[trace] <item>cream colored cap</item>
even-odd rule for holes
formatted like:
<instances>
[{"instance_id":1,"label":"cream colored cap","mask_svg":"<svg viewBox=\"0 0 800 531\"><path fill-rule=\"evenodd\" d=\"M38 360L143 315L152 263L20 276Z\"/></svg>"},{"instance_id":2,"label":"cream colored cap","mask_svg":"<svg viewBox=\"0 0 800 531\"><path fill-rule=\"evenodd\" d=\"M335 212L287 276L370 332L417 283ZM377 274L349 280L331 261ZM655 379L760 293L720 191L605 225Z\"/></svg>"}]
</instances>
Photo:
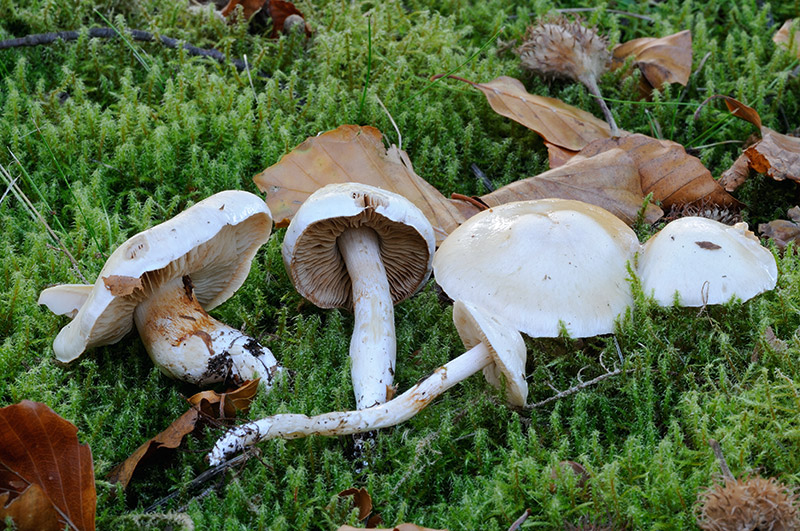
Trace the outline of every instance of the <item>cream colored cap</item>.
<instances>
[{"instance_id":1,"label":"cream colored cap","mask_svg":"<svg viewBox=\"0 0 800 531\"><path fill-rule=\"evenodd\" d=\"M46 289L40 294L39 302L59 314L75 315L73 320L58 333L53 349L58 360L66 363L78 358L86 349L119 341L133 326L133 311L137 304L146 298L153 288L167 281L187 275L191 278L197 300L208 311L229 298L242 284L249 273L251 262L258 248L268 240L272 226L271 215L264 201L256 195L242 191L223 191L199 202L173 218L134 236L117 248L107 261L92 288L73 285L57 286Z\"/></svg>"},{"instance_id":2,"label":"cream colored cap","mask_svg":"<svg viewBox=\"0 0 800 531\"><path fill-rule=\"evenodd\" d=\"M292 219L285 236L282 250L284 262L295 287L301 295L322 308L353 307L351 282L344 262L337 246L337 237L349 228L368 226L376 232L380 241L380 252L387 275L393 303L397 303L416 293L429 277L435 245L434 233L430 223L421 211L403 196L375 187L358 183L336 183L321 188L308 197Z\"/></svg>"},{"instance_id":3,"label":"cream colored cap","mask_svg":"<svg viewBox=\"0 0 800 531\"><path fill-rule=\"evenodd\" d=\"M505 378L507 400L511 405L522 406L526 404L528 389L525 379L526 348L521 334L510 325L502 322L474 305L457 299L454 303L453 318L460 337L466 348L470 349L481 343L485 344L495 362L482 369L486 380L494 387L500 389L502 385L502 379Z\"/></svg>"},{"instance_id":4,"label":"cream colored cap","mask_svg":"<svg viewBox=\"0 0 800 531\"><path fill-rule=\"evenodd\" d=\"M752 232L748 231L745 222L730 226L709 219L698 217L685 217L670 222L644 245L638 264L638 272L645 294L651 294L660 305L671 306L675 301L676 292L682 306L699 306L728 302L733 296L746 300L775 287L777 279L777 266L773 254L761 245Z\"/></svg>"},{"instance_id":5,"label":"cream colored cap","mask_svg":"<svg viewBox=\"0 0 800 531\"><path fill-rule=\"evenodd\" d=\"M627 225L604 209L578 201L553 199L508 203L482 212L469 219L450 234L437 251L433 263L436 281L452 299L473 303L532 337L557 337L562 323L572 337L586 337L613 332L615 318L632 305L632 296L628 281L627 262L632 260L639 247L636 235Z\"/></svg>"}]
</instances>

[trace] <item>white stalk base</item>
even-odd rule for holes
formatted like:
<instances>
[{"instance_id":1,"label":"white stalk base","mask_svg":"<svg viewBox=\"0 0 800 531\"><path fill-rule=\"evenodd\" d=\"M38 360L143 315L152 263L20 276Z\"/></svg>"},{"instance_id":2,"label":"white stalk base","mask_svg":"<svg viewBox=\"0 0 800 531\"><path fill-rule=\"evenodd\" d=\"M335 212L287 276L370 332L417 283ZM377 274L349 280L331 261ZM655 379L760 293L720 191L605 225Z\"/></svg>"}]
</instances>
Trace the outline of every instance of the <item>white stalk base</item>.
<instances>
[{"instance_id":1,"label":"white stalk base","mask_svg":"<svg viewBox=\"0 0 800 531\"><path fill-rule=\"evenodd\" d=\"M336 241L346 265L352 284L354 307L354 327L350 344L351 372L357 409L363 409L386 402L388 389L392 386L396 357L396 347L393 305L387 276L380 254L379 238L373 229L365 227L346 230Z\"/></svg>"},{"instance_id":2,"label":"white stalk base","mask_svg":"<svg viewBox=\"0 0 800 531\"><path fill-rule=\"evenodd\" d=\"M275 377L282 369L270 351L242 332L220 322L207 314L195 298L189 277L175 280L164 286L135 308L134 321L147 351L156 366L169 377L201 386L227 381L236 384L260 376L264 385L270 389Z\"/></svg>"},{"instance_id":3,"label":"white stalk base","mask_svg":"<svg viewBox=\"0 0 800 531\"><path fill-rule=\"evenodd\" d=\"M387 403L359 411L333 412L310 417L298 414L281 414L268 417L233 428L217 441L208 457L212 466L219 464L230 456L258 442L275 438L293 439L313 435L337 436L364 432L396 425L409 419L423 409L433 400L451 387L494 361L486 345L481 343L470 350L434 371L432 375Z\"/></svg>"}]
</instances>

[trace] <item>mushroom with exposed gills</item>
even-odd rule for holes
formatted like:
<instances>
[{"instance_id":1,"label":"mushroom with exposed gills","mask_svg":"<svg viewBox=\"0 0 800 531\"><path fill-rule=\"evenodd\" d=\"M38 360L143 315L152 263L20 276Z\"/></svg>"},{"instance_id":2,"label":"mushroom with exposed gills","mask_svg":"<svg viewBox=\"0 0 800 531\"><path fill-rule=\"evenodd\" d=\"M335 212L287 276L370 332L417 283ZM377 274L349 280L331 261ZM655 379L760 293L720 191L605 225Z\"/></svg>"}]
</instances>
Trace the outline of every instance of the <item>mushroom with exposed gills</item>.
<instances>
[{"instance_id":1,"label":"mushroom with exposed gills","mask_svg":"<svg viewBox=\"0 0 800 531\"><path fill-rule=\"evenodd\" d=\"M573 337L584 337L613 332L615 319L633 303L627 279L627 265L639 248L637 237L628 226L604 209L576 201L546 199L505 204L477 214L451 233L436 253L433 264L436 280L454 300L454 322L468 351L438 369L428 378L386 404L360 411L336 412L310 417L302 415L276 415L232 429L216 443L210 455L211 462L216 463L258 441L277 437L296 438L313 434L342 435L392 426L413 416L437 396L462 380L482 369L488 381L497 387L505 380L506 397L511 404L521 406L526 402L527 388L524 380L525 348L520 331L535 337L551 337L559 335L565 327Z\"/></svg>"},{"instance_id":2,"label":"mushroom with exposed gills","mask_svg":"<svg viewBox=\"0 0 800 531\"><path fill-rule=\"evenodd\" d=\"M639 258L637 271L645 294L652 295L660 306L671 306L677 299L681 305L694 307L727 302L734 297L747 300L765 291L773 289L777 281L777 265L773 254L761 245L753 233L748 231L745 222L730 226L709 219L698 217L685 217L672 221L645 243Z\"/></svg>"},{"instance_id":3,"label":"mushroom with exposed gills","mask_svg":"<svg viewBox=\"0 0 800 531\"><path fill-rule=\"evenodd\" d=\"M254 378L258 374L267 387L271 386L273 378L281 369L271 352L243 333L214 319L207 312L229 298L244 283L257 249L268 240L272 226L271 215L264 202L256 195L242 191L223 191L203 200L171 219L134 236L121 245L107 260L94 285L59 285L44 289L38 300L55 313L73 318L56 337L53 348L58 360L65 363L75 360L88 348L115 343L128 333L135 323L146 349L156 366L167 376L202 386L224 381L235 383Z\"/></svg>"},{"instance_id":4,"label":"mushroom with exposed gills","mask_svg":"<svg viewBox=\"0 0 800 531\"><path fill-rule=\"evenodd\" d=\"M350 344L351 370L357 409L362 409L385 402L393 381L396 353L393 305L417 292L429 277L435 245L434 232L428 220L416 206L400 195L367 185L355 183L329 184L310 195L294 216L286 232L282 250L285 265L294 285L300 294L321 308L348 308L354 311L354 328Z\"/></svg>"}]
</instances>

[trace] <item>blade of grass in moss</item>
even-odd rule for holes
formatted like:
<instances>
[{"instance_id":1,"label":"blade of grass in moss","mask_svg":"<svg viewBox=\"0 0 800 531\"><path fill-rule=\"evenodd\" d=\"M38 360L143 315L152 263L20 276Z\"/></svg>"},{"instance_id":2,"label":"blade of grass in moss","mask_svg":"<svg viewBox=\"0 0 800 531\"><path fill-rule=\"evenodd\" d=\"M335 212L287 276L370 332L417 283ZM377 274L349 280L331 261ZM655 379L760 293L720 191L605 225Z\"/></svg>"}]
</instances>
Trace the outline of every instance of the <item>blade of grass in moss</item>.
<instances>
[{"instance_id":1,"label":"blade of grass in moss","mask_svg":"<svg viewBox=\"0 0 800 531\"><path fill-rule=\"evenodd\" d=\"M440 80L452 75L471 62L493 42L495 42L500 33L505 29L501 25L481 47L463 62L443 75L430 82L424 87L408 98L402 101L398 106L402 108L408 103L424 93L439 82Z\"/></svg>"},{"instance_id":2,"label":"blade of grass in moss","mask_svg":"<svg viewBox=\"0 0 800 531\"><path fill-rule=\"evenodd\" d=\"M365 102L366 95L370 80L371 71L372 53L371 24L371 16L367 18L368 26L368 58L366 78L359 105L358 116L356 122L360 124L362 120L362 114Z\"/></svg>"}]
</instances>

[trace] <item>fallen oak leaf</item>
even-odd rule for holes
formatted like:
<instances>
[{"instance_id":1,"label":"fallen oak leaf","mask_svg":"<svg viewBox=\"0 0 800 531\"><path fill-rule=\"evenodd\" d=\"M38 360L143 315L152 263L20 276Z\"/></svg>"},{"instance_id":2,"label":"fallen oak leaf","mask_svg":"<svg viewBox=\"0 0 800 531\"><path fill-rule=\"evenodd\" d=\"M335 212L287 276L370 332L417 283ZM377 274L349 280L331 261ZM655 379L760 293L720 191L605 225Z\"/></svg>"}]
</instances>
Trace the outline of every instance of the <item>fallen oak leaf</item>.
<instances>
[{"instance_id":1,"label":"fallen oak leaf","mask_svg":"<svg viewBox=\"0 0 800 531\"><path fill-rule=\"evenodd\" d=\"M521 82L514 78L503 76L487 83L478 83L452 75L449 78L467 83L484 93L492 109L499 114L515 121L536 132L547 142L568 150L578 151L594 140L607 138L611 136L609 125L587 112L567 104L557 99L529 94ZM433 80L442 76L433 76Z\"/></svg>"},{"instance_id":2,"label":"fallen oak leaf","mask_svg":"<svg viewBox=\"0 0 800 531\"><path fill-rule=\"evenodd\" d=\"M439 191L415 173L407 154L395 146L386 149L382 142L382 133L370 126L343 125L334 130L309 138L253 179L259 189L267 194L266 201L274 217L276 227L286 227L302 203L316 190L330 183L358 182L400 194L408 199L420 209L433 226L438 244L466 218Z\"/></svg>"},{"instance_id":3,"label":"fallen oak leaf","mask_svg":"<svg viewBox=\"0 0 800 531\"><path fill-rule=\"evenodd\" d=\"M214 391L205 391L194 395L187 400L193 406L174 421L163 431L141 445L128 458L113 469L108 475L108 480L112 483L120 483L123 490L127 487L139 465L152 458L161 449L175 449L181 444L185 436L193 432L201 425L203 420L210 418L217 419L233 417L238 409L246 412L257 392L260 378L246 382L238 388L228 393L218 393Z\"/></svg>"},{"instance_id":4,"label":"fallen oak leaf","mask_svg":"<svg viewBox=\"0 0 800 531\"><path fill-rule=\"evenodd\" d=\"M617 45L614 49L612 55L612 68L618 68L622 66L627 58L632 56L634 60L633 64L639 68L650 87L659 88L665 83L678 83L686 87L691 73L692 55L692 36L690 30L686 30L661 38L639 38Z\"/></svg>"},{"instance_id":5,"label":"fallen oak leaf","mask_svg":"<svg viewBox=\"0 0 800 531\"><path fill-rule=\"evenodd\" d=\"M478 200L490 207L514 201L549 198L572 199L590 203L604 208L630 225L634 223L645 198L635 162L624 150L616 148L601 152L591 157L575 157L565 164L533 177L511 183L491 193L481 196ZM652 224L664 214L656 205L648 205L645 211L645 219Z\"/></svg>"},{"instance_id":6,"label":"fallen oak leaf","mask_svg":"<svg viewBox=\"0 0 800 531\"><path fill-rule=\"evenodd\" d=\"M24 400L19 403L0 409L0 522L8 516L14 520L18 529L61 530L65 528L82 531L95 529L96 495L91 451L88 445L80 445L77 436L77 427L59 416L45 404Z\"/></svg>"}]
</instances>

